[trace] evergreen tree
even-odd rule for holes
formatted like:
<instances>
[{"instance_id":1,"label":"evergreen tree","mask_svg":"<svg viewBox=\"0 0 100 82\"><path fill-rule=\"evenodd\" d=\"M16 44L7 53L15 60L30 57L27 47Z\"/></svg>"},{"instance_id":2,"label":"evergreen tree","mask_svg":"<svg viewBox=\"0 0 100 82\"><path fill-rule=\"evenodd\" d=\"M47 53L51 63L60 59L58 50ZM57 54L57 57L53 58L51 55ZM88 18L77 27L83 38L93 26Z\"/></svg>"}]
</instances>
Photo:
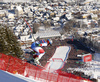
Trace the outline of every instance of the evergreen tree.
<instances>
[{"instance_id":1,"label":"evergreen tree","mask_svg":"<svg viewBox=\"0 0 100 82\"><path fill-rule=\"evenodd\" d=\"M17 38L9 28L5 26L1 26L0 24L0 52L6 54L7 55L11 55L16 57L20 57L22 53L22 50L21 50L19 42L18 43Z\"/></svg>"}]
</instances>

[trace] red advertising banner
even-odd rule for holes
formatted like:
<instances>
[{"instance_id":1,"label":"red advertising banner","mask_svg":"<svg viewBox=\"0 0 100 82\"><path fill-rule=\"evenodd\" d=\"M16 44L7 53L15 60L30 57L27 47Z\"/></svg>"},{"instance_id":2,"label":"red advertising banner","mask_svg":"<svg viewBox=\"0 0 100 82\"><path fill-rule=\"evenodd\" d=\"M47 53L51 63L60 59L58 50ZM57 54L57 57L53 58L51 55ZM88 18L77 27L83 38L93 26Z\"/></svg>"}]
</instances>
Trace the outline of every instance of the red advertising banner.
<instances>
[{"instance_id":1,"label":"red advertising banner","mask_svg":"<svg viewBox=\"0 0 100 82\"><path fill-rule=\"evenodd\" d=\"M90 54L87 54L83 55L82 59L83 57L83 62L88 62L92 61L92 55Z\"/></svg>"}]
</instances>

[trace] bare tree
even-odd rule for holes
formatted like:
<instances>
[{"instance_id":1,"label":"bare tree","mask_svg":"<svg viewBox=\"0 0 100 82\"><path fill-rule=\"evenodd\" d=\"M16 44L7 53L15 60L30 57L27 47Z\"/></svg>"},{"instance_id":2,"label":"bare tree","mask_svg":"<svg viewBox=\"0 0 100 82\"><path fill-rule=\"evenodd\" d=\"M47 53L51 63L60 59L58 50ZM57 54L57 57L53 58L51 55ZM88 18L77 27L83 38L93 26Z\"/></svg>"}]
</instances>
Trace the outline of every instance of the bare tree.
<instances>
[{"instance_id":1,"label":"bare tree","mask_svg":"<svg viewBox=\"0 0 100 82\"><path fill-rule=\"evenodd\" d=\"M83 23L82 26L82 28L86 28L87 26L88 25Z\"/></svg>"},{"instance_id":2,"label":"bare tree","mask_svg":"<svg viewBox=\"0 0 100 82\"><path fill-rule=\"evenodd\" d=\"M33 34L35 34L37 32L40 25L39 23L34 23L33 26Z\"/></svg>"},{"instance_id":3,"label":"bare tree","mask_svg":"<svg viewBox=\"0 0 100 82\"><path fill-rule=\"evenodd\" d=\"M98 20L98 25L100 28L100 20Z\"/></svg>"},{"instance_id":4,"label":"bare tree","mask_svg":"<svg viewBox=\"0 0 100 82\"><path fill-rule=\"evenodd\" d=\"M46 31L46 28L48 28L52 25L47 21L44 21L43 23Z\"/></svg>"},{"instance_id":5,"label":"bare tree","mask_svg":"<svg viewBox=\"0 0 100 82\"><path fill-rule=\"evenodd\" d=\"M67 32L69 33L69 32L73 30L73 25L76 23L75 20L71 20L69 21L64 25L63 29Z\"/></svg>"},{"instance_id":6,"label":"bare tree","mask_svg":"<svg viewBox=\"0 0 100 82\"><path fill-rule=\"evenodd\" d=\"M93 20L91 23L91 28L94 28L95 26L95 22Z\"/></svg>"}]
</instances>

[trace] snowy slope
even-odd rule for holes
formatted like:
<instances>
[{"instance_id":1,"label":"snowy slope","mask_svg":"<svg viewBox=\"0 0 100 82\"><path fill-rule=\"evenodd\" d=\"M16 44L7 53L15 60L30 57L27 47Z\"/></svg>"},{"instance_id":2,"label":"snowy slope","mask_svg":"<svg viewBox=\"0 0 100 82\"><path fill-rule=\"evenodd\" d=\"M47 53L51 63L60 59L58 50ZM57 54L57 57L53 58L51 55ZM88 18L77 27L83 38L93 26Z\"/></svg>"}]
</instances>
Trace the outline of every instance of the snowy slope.
<instances>
[{"instance_id":1,"label":"snowy slope","mask_svg":"<svg viewBox=\"0 0 100 82\"><path fill-rule=\"evenodd\" d=\"M21 76L23 75L15 74L11 74L11 73L0 70L0 82L38 82L40 81L36 81L27 77Z\"/></svg>"},{"instance_id":2,"label":"snowy slope","mask_svg":"<svg viewBox=\"0 0 100 82\"><path fill-rule=\"evenodd\" d=\"M22 79L20 79L9 74L1 70L0 71L0 81L5 82L28 82Z\"/></svg>"},{"instance_id":3,"label":"snowy slope","mask_svg":"<svg viewBox=\"0 0 100 82\"><path fill-rule=\"evenodd\" d=\"M94 59L95 61L99 61L100 63L100 53L95 53L94 55Z\"/></svg>"}]
</instances>

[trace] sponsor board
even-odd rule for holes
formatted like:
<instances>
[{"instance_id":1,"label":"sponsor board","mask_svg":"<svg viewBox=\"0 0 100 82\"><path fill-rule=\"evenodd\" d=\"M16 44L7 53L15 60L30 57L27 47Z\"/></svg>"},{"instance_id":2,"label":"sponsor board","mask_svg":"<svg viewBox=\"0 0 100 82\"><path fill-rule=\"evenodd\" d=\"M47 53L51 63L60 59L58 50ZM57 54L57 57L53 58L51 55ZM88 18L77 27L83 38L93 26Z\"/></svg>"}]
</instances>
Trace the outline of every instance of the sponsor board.
<instances>
[{"instance_id":1,"label":"sponsor board","mask_svg":"<svg viewBox=\"0 0 100 82\"><path fill-rule=\"evenodd\" d=\"M88 62L92 61L92 55L90 54L86 54L82 56L83 63L84 62Z\"/></svg>"}]
</instances>

